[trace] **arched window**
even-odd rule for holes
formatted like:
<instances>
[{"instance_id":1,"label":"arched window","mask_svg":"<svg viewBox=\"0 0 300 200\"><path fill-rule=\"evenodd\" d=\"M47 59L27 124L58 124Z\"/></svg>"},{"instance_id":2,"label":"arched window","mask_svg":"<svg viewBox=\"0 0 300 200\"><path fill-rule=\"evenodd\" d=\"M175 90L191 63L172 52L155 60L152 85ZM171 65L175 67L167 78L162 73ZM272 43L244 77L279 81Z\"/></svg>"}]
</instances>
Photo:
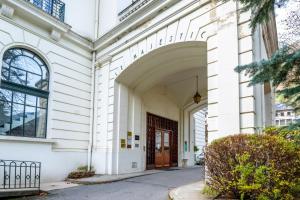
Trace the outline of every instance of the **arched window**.
<instances>
[{"instance_id":1,"label":"arched window","mask_svg":"<svg viewBox=\"0 0 300 200\"><path fill-rule=\"evenodd\" d=\"M44 61L36 54L26 49L20 48L13 48L6 51L4 54L2 64L0 90L0 135L17 136L46 138L47 120L47 111L49 91L49 74L48 69Z\"/></svg>"}]
</instances>

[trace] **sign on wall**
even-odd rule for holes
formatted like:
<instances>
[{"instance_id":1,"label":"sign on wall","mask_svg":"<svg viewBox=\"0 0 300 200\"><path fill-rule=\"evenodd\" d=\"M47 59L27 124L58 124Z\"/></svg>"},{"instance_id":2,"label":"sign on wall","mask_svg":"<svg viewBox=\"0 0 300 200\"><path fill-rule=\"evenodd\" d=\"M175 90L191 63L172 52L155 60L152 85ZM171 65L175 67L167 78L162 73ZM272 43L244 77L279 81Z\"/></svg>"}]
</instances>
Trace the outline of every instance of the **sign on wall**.
<instances>
[{"instance_id":1,"label":"sign on wall","mask_svg":"<svg viewBox=\"0 0 300 200\"><path fill-rule=\"evenodd\" d=\"M140 140L140 136L139 135L135 135L134 139L135 137L135 148L139 148L141 146L139 144Z\"/></svg>"},{"instance_id":2,"label":"sign on wall","mask_svg":"<svg viewBox=\"0 0 300 200\"><path fill-rule=\"evenodd\" d=\"M125 139L121 139L120 144L121 144L121 148L124 148L122 149L126 148L126 140Z\"/></svg>"},{"instance_id":3,"label":"sign on wall","mask_svg":"<svg viewBox=\"0 0 300 200\"><path fill-rule=\"evenodd\" d=\"M127 135L127 148L132 148L132 132L128 132Z\"/></svg>"}]
</instances>

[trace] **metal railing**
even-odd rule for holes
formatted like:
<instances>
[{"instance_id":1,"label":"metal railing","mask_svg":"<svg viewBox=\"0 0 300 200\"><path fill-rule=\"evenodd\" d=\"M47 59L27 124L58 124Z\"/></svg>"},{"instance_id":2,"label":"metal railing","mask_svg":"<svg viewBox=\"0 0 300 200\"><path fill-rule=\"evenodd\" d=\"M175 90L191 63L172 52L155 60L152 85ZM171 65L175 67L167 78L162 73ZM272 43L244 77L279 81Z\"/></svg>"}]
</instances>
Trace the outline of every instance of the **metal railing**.
<instances>
[{"instance_id":1,"label":"metal railing","mask_svg":"<svg viewBox=\"0 0 300 200\"><path fill-rule=\"evenodd\" d=\"M154 0L132 0L132 3L125 8L121 11L118 14L120 22L121 21L122 21L126 18L133 14L134 13L146 4Z\"/></svg>"},{"instance_id":2,"label":"metal railing","mask_svg":"<svg viewBox=\"0 0 300 200\"><path fill-rule=\"evenodd\" d=\"M6 160L0 160L0 190L11 189L40 189L41 162L38 162L28 161Z\"/></svg>"},{"instance_id":3,"label":"metal railing","mask_svg":"<svg viewBox=\"0 0 300 200\"><path fill-rule=\"evenodd\" d=\"M24 0L31 3L38 8L39 8L50 15L51 15L61 21L64 22L65 16L65 3L60 0Z\"/></svg>"}]
</instances>

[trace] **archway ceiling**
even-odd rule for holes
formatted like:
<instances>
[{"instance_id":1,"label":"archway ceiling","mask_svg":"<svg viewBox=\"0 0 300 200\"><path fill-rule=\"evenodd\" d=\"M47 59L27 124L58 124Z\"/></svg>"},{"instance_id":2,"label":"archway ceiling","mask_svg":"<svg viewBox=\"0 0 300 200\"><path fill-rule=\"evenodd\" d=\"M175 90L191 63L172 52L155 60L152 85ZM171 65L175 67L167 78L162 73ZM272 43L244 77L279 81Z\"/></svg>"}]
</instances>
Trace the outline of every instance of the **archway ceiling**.
<instances>
[{"instance_id":1,"label":"archway ceiling","mask_svg":"<svg viewBox=\"0 0 300 200\"><path fill-rule=\"evenodd\" d=\"M194 68L189 70L188 70L170 75L160 82L157 84L164 86L169 97L177 103L181 107L186 105L192 102L193 101L193 97L196 91L196 76L198 76L199 93L204 99L207 95L207 79L206 68Z\"/></svg>"},{"instance_id":2,"label":"archway ceiling","mask_svg":"<svg viewBox=\"0 0 300 200\"><path fill-rule=\"evenodd\" d=\"M207 90L207 65L206 44L202 42L185 42L169 45L153 51L149 53L137 60L127 68L117 77L117 81L122 83L133 89L137 93L143 93L157 85L165 87L167 89L167 93L170 98L180 106L183 106L188 103L191 102L192 98L196 91L196 76L199 75L199 91L202 96L206 96Z\"/></svg>"}]
</instances>

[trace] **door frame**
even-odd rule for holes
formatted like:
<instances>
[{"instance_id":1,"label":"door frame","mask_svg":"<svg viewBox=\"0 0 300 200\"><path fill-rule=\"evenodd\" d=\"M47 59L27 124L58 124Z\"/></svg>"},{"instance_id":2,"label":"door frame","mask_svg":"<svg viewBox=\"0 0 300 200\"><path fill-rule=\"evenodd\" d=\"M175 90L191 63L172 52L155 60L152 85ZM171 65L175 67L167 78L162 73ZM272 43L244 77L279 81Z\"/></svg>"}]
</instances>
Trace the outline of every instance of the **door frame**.
<instances>
[{"instance_id":1,"label":"door frame","mask_svg":"<svg viewBox=\"0 0 300 200\"><path fill-rule=\"evenodd\" d=\"M146 169L154 169L155 167L155 130L160 129L158 130L167 131L171 131L172 135L169 141L170 145L170 167L174 166L172 167L178 166L178 121L176 121L147 112L146 123L147 128L146 139Z\"/></svg>"}]
</instances>

